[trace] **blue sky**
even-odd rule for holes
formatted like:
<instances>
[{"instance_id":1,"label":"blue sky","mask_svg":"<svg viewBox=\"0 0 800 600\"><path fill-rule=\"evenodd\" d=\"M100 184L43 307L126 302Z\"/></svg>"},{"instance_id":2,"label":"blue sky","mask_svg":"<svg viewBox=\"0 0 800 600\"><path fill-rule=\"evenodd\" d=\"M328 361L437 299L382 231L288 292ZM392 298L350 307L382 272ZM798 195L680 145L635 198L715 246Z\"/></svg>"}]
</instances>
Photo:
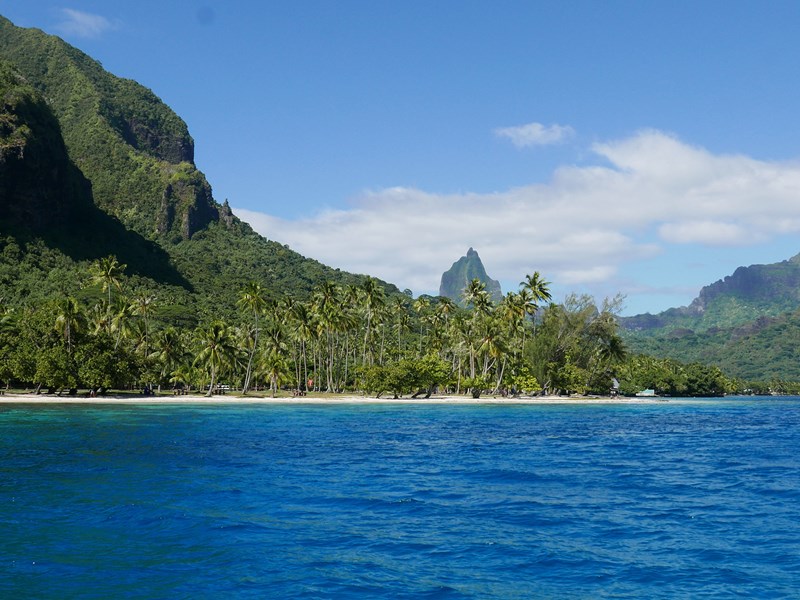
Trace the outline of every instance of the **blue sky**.
<instances>
[{"instance_id":1,"label":"blue sky","mask_svg":"<svg viewBox=\"0 0 800 600\"><path fill-rule=\"evenodd\" d=\"M236 1L0 0L0 12L19 26L36 27L60 36L97 59L112 73L137 80L160 96L187 122L196 144L196 164L206 173L218 202L228 199L235 212L266 236L334 267L375 275L418 293L437 293L440 275L471 246L479 252L490 275L501 280L504 291L515 289L525 274L539 269L551 283L558 299L572 290L601 297L626 294L625 315L688 304L702 286L731 273L737 266L783 260L800 253L800 80L795 76L800 56L800 3L731 1L481 2L459 1Z\"/></svg>"}]
</instances>

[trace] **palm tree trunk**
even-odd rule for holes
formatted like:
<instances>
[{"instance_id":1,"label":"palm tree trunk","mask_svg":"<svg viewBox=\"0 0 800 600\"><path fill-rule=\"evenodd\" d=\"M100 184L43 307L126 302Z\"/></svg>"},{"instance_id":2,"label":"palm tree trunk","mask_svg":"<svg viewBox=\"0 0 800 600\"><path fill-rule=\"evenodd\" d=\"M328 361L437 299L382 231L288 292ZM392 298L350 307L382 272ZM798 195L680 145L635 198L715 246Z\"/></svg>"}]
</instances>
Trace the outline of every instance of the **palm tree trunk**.
<instances>
[{"instance_id":1,"label":"palm tree trunk","mask_svg":"<svg viewBox=\"0 0 800 600\"><path fill-rule=\"evenodd\" d=\"M499 371L499 375L498 377L497 384L494 391L495 393L499 390L502 383L503 376L506 364L506 357L504 357Z\"/></svg>"},{"instance_id":2,"label":"palm tree trunk","mask_svg":"<svg viewBox=\"0 0 800 600\"><path fill-rule=\"evenodd\" d=\"M252 371L252 363L257 349L259 328L258 327L258 313L256 312L254 316L254 322L255 326L253 347L251 350L248 361L242 393L244 395L248 393L250 386Z\"/></svg>"},{"instance_id":3,"label":"palm tree trunk","mask_svg":"<svg viewBox=\"0 0 800 600\"><path fill-rule=\"evenodd\" d=\"M252 365L253 360L255 352L255 345L250 354L247 365L245 377L243 385L242 394L245 395L248 393L250 386L251 381Z\"/></svg>"},{"instance_id":4,"label":"palm tree trunk","mask_svg":"<svg viewBox=\"0 0 800 600\"><path fill-rule=\"evenodd\" d=\"M301 380L301 366L302 368L300 351L299 349L300 343L299 341L298 343L293 345L293 356L294 368L298 391L302 388Z\"/></svg>"},{"instance_id":5,"label":"palm tree trunk","mask_svg":"<svg viewBox=\"0 0 800 600\"><path fill-rule=\"evenodd\" d=\"M366 365L367 344L370 331L371 319L371 315L367 317L367 321L364 339L363 345L363 349L362 364Z\"/></svg>"},{"instance_id":6,"label":"palm tree trunk","mask_svg":"<svg viewBox=\"0 0 800 600\"><path fill-rule=\"evenodd\" d=\"M310 391L307 386L308 378L307 353L305 342L305 340L301 340L301 349L302 357L304 372L304 383L306 386L306 392Z\"/></svg>"},{"instance_id":7,"label":"palm tree trunk","mask_svg":"<svg viewBox=\"0 0 800 600\"><path fill-rule=\"evenodd\" d=\"M328 336L328 350L327 379L327 385L328 391L335 392L334 373L334 350L333 337L329 331Z\"/></svg>"},{"instance_id":8,"label":"palm tree trunk","mask_svg":"<svg viewBox=\"0 0 800 600\"><path fill-rule=\"evenodd\" d=\"M474 352L472 348L470 348L470 377L473 378L475 377L475 357Z\"/></svg>"},{"instance_id":9,"label":"palm tree trunk","mask_svg":"<svg viewBox=\"0 0 800 600\"><path fill-rule=\"evenodd\" d=\"M216 380L216 369L212 366L211 373L211 379L209 389L207 393L206 392L206 397L211 397L213 394L214 387Z\"/></svg>"}]
</instances>

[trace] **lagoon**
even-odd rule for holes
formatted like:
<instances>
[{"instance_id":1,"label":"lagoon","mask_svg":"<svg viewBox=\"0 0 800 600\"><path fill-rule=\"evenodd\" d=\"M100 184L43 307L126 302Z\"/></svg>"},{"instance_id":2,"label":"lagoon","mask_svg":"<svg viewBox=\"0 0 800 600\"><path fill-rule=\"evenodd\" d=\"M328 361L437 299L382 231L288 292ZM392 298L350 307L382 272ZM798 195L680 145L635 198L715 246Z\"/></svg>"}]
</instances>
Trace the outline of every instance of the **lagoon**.
<instances>
[{"instance_id":1,"label":"lagoon","mask_svg":"<svg viewBox=\"0 0 800 600\"><path fill-rule=\"evenodd\" d=\"M800 586L800 398L731 398L642 404L474 405L133 405L0 405L0 597L163 598L660 598L795 597Z\"/></svg>"}]
</instances>

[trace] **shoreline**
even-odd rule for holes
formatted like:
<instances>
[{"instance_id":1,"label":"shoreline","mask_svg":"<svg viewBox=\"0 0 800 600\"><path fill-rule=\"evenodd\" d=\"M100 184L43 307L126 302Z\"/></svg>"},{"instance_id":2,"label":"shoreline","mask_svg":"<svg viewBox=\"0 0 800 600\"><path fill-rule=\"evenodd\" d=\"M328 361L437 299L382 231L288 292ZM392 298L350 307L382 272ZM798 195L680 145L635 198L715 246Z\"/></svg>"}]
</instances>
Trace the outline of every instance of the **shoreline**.
<instances>
[{"instance_id":1,"label":"shoreline","mask_svg":"<svg viewBox=\"0 0 800 600\"><path fill-rule=\"evenodd\" d=\"M579 397L543 396L510 398L487 396L475 399L470 396L449 396L437 395L430 398L379 398L360 396L317 397L313 396L297 397L267 397L255 396L249 397L216 395L211 397L199 395L171 396L125 396L86 397L22 394L0 395L0 405L7 404L83 404L200 405L206 404L225 405L252 405L289 404L293 405L354 404L393 404L404 405L447 404L464 405L497 404L509 405L516 404L645 404L666 402L667 398L617 397Z\"/></svg>"}]
</instances>

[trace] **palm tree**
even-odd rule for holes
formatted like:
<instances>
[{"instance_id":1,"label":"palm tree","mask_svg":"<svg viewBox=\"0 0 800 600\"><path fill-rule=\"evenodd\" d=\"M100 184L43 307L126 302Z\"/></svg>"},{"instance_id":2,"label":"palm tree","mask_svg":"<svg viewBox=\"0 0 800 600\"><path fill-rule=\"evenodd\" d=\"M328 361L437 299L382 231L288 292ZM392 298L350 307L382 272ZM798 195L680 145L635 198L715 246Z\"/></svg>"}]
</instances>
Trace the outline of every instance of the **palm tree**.
<instances>
[{"instance_id":1,"label":"palm tree","mask_svg":"<svg viewBox=\"0 0 800 600\"><path fill-rule=\"evenodd\" d=\"M284 356L279 353L272 351L263 352L259 366L264 375L269 379L270 383L271 395L275 398L278 387L283 380L287 377L290 372L290 368Z\"/></svg>"},{"instance_id":2,"label":"palm tree","mask_svg":"<svg viewBox=\"0 0 800 600\"><path fill-rule=\"evenodd\" d=\"M596 373L605 373L610 376L614 370L615 366L623 362L627 355L627 350L621 337L616 333L617 327L616 319L611 313L603 312L589 325L588 330L590 341L595 347L590 360L589 379L593 379Z\"/></svg>"},{"instance_id":3,"label":"palm tree","mask_svg":"<svg viewBox=\"0 0 800 600\"><path fill-rule=\"evenodd\" d=\"M259 329L259 314L264 310L266 303L263 291L259 283L251 281L243 288L238 301L239 307L252 313L253 319L253 343L249 353L242 393L246 395L250 388L253 360L258 347Z\"/></svg>"},{"instance_id":4,"label":"palm tree","mask_svg":"<svg viewBox=\"0 0 800 600\"><path fill-rule=\"evenodd\" d=\"M326 383L328 391L334 388L333 378L334 350L333 345L333 333L340 310L340 305L337 300L340 293L338 286L330 281L325 281L313 294L314 299L313 312L318 329L320 337L324 338L326 351L325 366ZM322 355L320 349L320 367L322 364Z\"/></svg>"},{"instance_id":5,"label":"palm tree","mask_svg":"<svg viewBox=\"0 0 800 600\"><path fill-rule=\"evenodd\" d=\"M149 336L149 319L155 307L155 296L146 294L138 294L133 300L131 308L132 313L142 318L144 326L144 355L148 357L150 353Z\"/></svg>"},{"instance_id":6,"label":"palm tree","mask_svg":"<svg viewBox=\"0 0 800 600\"><path fill-rule=\"evenodd\" d=\"M0 298L0 336L6 337L6 340L0 338L0 378L4 379L6 383L6 389L10 388L10 380L14 373L11 363L8 359L13 350L5 343L7 339L19 337L19 333L16 320L13 309L4 305L2 298Z\"/></svg>"},{"instance_id":7,"label":"palm tree","mask_svg":"<svg viewBox=\"0 0 800 600\"><path fill-rule=\"evenodd\" d=\"M342 306L335 324L335 330L340 341L343 333L344 345L338 344L344 355L344 369L342 373L340 369L341 379L337 389L342 390L346 384L348 379L350 362L350 332L357 331L360 321L357 313L354 307L350 306ZM354 344L352 355L354 364L356 361L357 347Z\"/></svg>"},{"instance_id":8,"label":"palm tree","mask_svg":"<svg viewBox=\"0 0 800 600\"><path fill-rule=\"evenodd\" d=\"M506 328L510 332L512 339L516 339L516 334L521 331L521 337L522 341L521 350L524 351L524 319L527 313L526 298L530 296L526 289L517 294L513 292L508 292L502 301L499 307L499 313ZM515 350L515 357L519 350Z\"/></svg>"},{"instance_id":9,"label":"palm tree","mask_svg":"<svg viewBox=\"0 0 800 600\"><path fill-rule=\"evenodd\" d=\"M535 318L535 314L538 310L539 302L549 302L552 298L551 294L549 290L550 282L547 282L538 271L534 271L532 274L526 275L524 280L520 284L522 290L528 290L530 297L526 303L528 314L534 318L534 334L536 325ZM524 340L523 342L523 353L524 351Z\"/></svg>"},{"instance_id":10,"label":"palm tree","mask_svg":"<svg viewBox=\"0 0 800 600\"><path fill-rule=\"evenodd\" d=\"M446 323L448 322L450 317L458 308L455 302L451 298L447 297L440 296L437 300L436 308L436 312L443 317Z\"/></svg>"},{"instance_id":11,"label":"palm tree","mask_svg":"<svg viewBox=\"0 0 800 600\"><path fill-rule=\"evenodd\" d=\"M217 377L220 371L234 360L236 351L229 328L223 322L217 321L204 328L198 328L196 333L199 351L193 363L206 367L210 373L210 384L207 396L211 396L217 381Z\"/></svg>"},{"instance_id":12,"label":"palm tree","mask_svg":"<svg viewBox=\"0 0 800 600\"><path fill-rule=\"evenodd\" d=\"M490 295L486 290L486 285L475 277L468 283L463 292L463 298L467 306L472 308L471 318L463 323L461 332L469 352L470 370L470 378L474 379L476 375L476 367L475 363L480 344L487 326L489 316L492 312L493 306Z\"/></svg>"},{"instance_id":13,"label":"palm tree","mask_svg":"<svg viewBox=\"0 0 800 600\"><path fill-rule=\"evenodd\" d=\"M86 323L85 317L76 299L69 297L64 297L56 301L56 311L55 328L63 337L67 346L68 355L72 356L74 336L83 329Z\"/></svg>"},{"instance_id":14,"label":"palm tree","mask_svg":"<svg viewBox=\"0 0 800 600\"><path fill-rule=\"evenodd\" d=\"M520 286L529 290L532 295L535 302L551 300L551 295L549 291L549 287L550 283L546 281L538 271L534 271L534 273L525 276L524 280L520 282Z\"/></svg>"},{"instance_id":15,"label":"palm tree","mask_svg":"<svg viewBox=\"0 0 800 600\"><path fill-rule=\"evenodd\" d=\"M276 320L271 320L265 329L265 352L285 355L288 348L286 341L286 333L281 323Z\"/></svg>"},{"instance_id":16,"label":"palm tree","mask_svg":"<svg viewBox=\"0 0 800 600\"><path fill-rule=\"evenodd\" d=\"M528 288L522 287L517 295L518 302L524 312L524 314L534 319L539 308L537 303L534 299L533 295ZM524 357L525 351L525 343L526 323L523 315L522 330L521 353Z\"/></svg>"},{"instance_id":17,"label":"palm tree","mask_svg":"<svg viewBox=\"0 0 800 600\"><path fill-rule=\"evenodd\" d=\"M116 306L112 308L111 327L111 331L116 333L115 349L117 349L123 340L131 337L132 331L132 305L119 296L115 301Z\"/></svg>"},{"instance_id":18,"label":"palm tree","mask_svg":"<svg viewBox=\"0 0 800 600\"><path fill-rule=\"evenodd\" d=\"M502 382L505 366L505 358L507 353L507 349L503 337L503 332L498 319L492 317L487 324L480 342L479 351L484 352L484 364L482 377L486 377L491 366L498 365L497 369L497 382L495 390L499 388Z\"/></svg>"},{"instance_id":19,"label":"palm tree","mask_svg":"<svg viewBox=\"0 0 800 600\"><path fill-rule=\"evenodd\" d=\"M396 314L396 319L393 327L397 335L397 348L398 358L402 353L402 333L410 330L410 314L404 310Z\"/></svg>"},{"instance_id":20,"label":"palm tree","mask_svg":"<svg viewBox=\"0 0 800 600\"><path fill-rule=\"evenodd\" d=\"M363 365L367 363L367 347L368 341L371 331L372 322L376 315L385 304L385 291L374 278L367 276L361 288L362 309L366 320L366 325L363 345L362 360ZM372 361L372 357L370 353L370 364Z\"/></svg>"},{"instance_id":21,"label":"palm tree","mask_svg":"<svg viewBox=\"0 0 800 600\"><path fill-rule=\"evenodd\" d=\"M288 319L291 329L291 337L300 345L300 359L296 367L297 377L300 381L300 371L302 362L303 377L302 382L308 382L308 369L307 356L308 344L313 341L315 334L315 327L313 313L309 304L301 302L297 302L292 307Z\"/></svg>"},{"instance_id":22,"label":"palm tree","mask_svg":"<svg viewBox=\"0 0 800 600\"><path fill-rule=\"evenodd\" d=\"M91 309L89 315L89 321L94 335L102 333L107 334L110 338L112 331L112 324L113 318L108 308L102 305L102 303L97 303Z\"/></svg>"},{"instance_id":23,"label":"palm tree","mask_svg":"<svg viewBox=\"0 0 800 600\"><path fill-rule=\"evenodd\" d=\"M437 340L439 347L441 357L445 359L447 352L447 342L448 336L452 338L451 318L458 312L458 306L451 298L439 296L435 306L435 320L433 321Z\"/></svg>"},{"instance_id":24,"label":"palm tree","mask_svg":"<svg viewBox=\"0 0 800 600\"><path fill-rule=\"evenodd\" d=\"M16 330L16 322L13 308L8 307L3 304L2 299L0 299L0 333L14 333Z\"/></svg>"},{"instance_id":25,"label":"palm tree","mask_svg":"<svg viewBox=\"0 0 800 600\"><path fill-rule=\"evenodd\" d=\"M547 282L537 270L533 273L525 276L525 279L520 284L521 288L528 290L531 295L533 304L537 306L541 302L549 302L552 297L549 290L550 282Z\"/></svg>"},{"instance_id":26,"label":"palm tree","mask_svg":"<svg viewBox=\"0 0 800 600\"><path fill-rule=\"evenodd\" d=\"M480 295L486 291L486 284L475 278L468 282L462 293L462 296L467 307L475 307L475 304Z\"/></svg>"},{"instance_id":27,"label":"palm tree","mask_svg":"<svg viewBox=\"0 0 800 600\"><path fill-rule=\"evenodd\" d=\"M274 397L279 383L287 376L290 370L286 357L288 348L285 331L281 324L277 321L272 321L265 327L265 342L263 351L259 363L259 369L269 380L273 398Z\"/></svg>"},{"instance_id":28,"label":"palm tree","mask_svg":"<svg viewBox=\"0 0 800 600\"><path fill-rule=\"evenodd\" d=\"M99 259L91 265L90 270L93 282L101 286L103 292L108 292L108 306L111 306L112 298L111 292L113 287L121 290L121 277L124 272L126 265L118 263L116 257L110 256Z\"/></svg>"},{"instance_id":29,"label":"palm tree","mask_svg":"<svg viewBox=\"0 0 800 600\"><path fill-rule=\"evenodd\" d=\"M154 335L154 348L151 357L161 366L159 384L159 390L160 392L161 381L165 380L167 374L176 370L186 357L186 353L184 349L183 341L178 330L170 326Z\"/></svg>"},{"instance_id":30,"label":"palm tree","mask_svg":"<svg viewBox=\"0 0 800 600\"><path fill-rule=\"evenodd\" d=\"M610 363L620 363L627 357L627 351L624 342L618 335L610 336L601 347L599 355L602 359Z\"/></svg>"},{"instance_id":31,"label":"palm tree","mask_svg":"<svg viewBox=\"0 0 800 600\"><path fill-rule=\"evenodd\" d=\"M419 357L422 357L423 353L422 348L424 337L424 330L423 326L425 322L424 318L431 305L429 297L421 296L415 300L413 304L414 309L417 313L420 324L419 349Z\"/></svg>"},{"instance_id":32,"label":"palm tree","mask_svg":"<svg viewBox=\"0 0 800 600\"><path fill-rule=\"evenodd\" d=\"M173 386L190 389L195 369L191 366L186 364L178 364L171 373L169 381Z\"/></svg>"}]
</instances>

